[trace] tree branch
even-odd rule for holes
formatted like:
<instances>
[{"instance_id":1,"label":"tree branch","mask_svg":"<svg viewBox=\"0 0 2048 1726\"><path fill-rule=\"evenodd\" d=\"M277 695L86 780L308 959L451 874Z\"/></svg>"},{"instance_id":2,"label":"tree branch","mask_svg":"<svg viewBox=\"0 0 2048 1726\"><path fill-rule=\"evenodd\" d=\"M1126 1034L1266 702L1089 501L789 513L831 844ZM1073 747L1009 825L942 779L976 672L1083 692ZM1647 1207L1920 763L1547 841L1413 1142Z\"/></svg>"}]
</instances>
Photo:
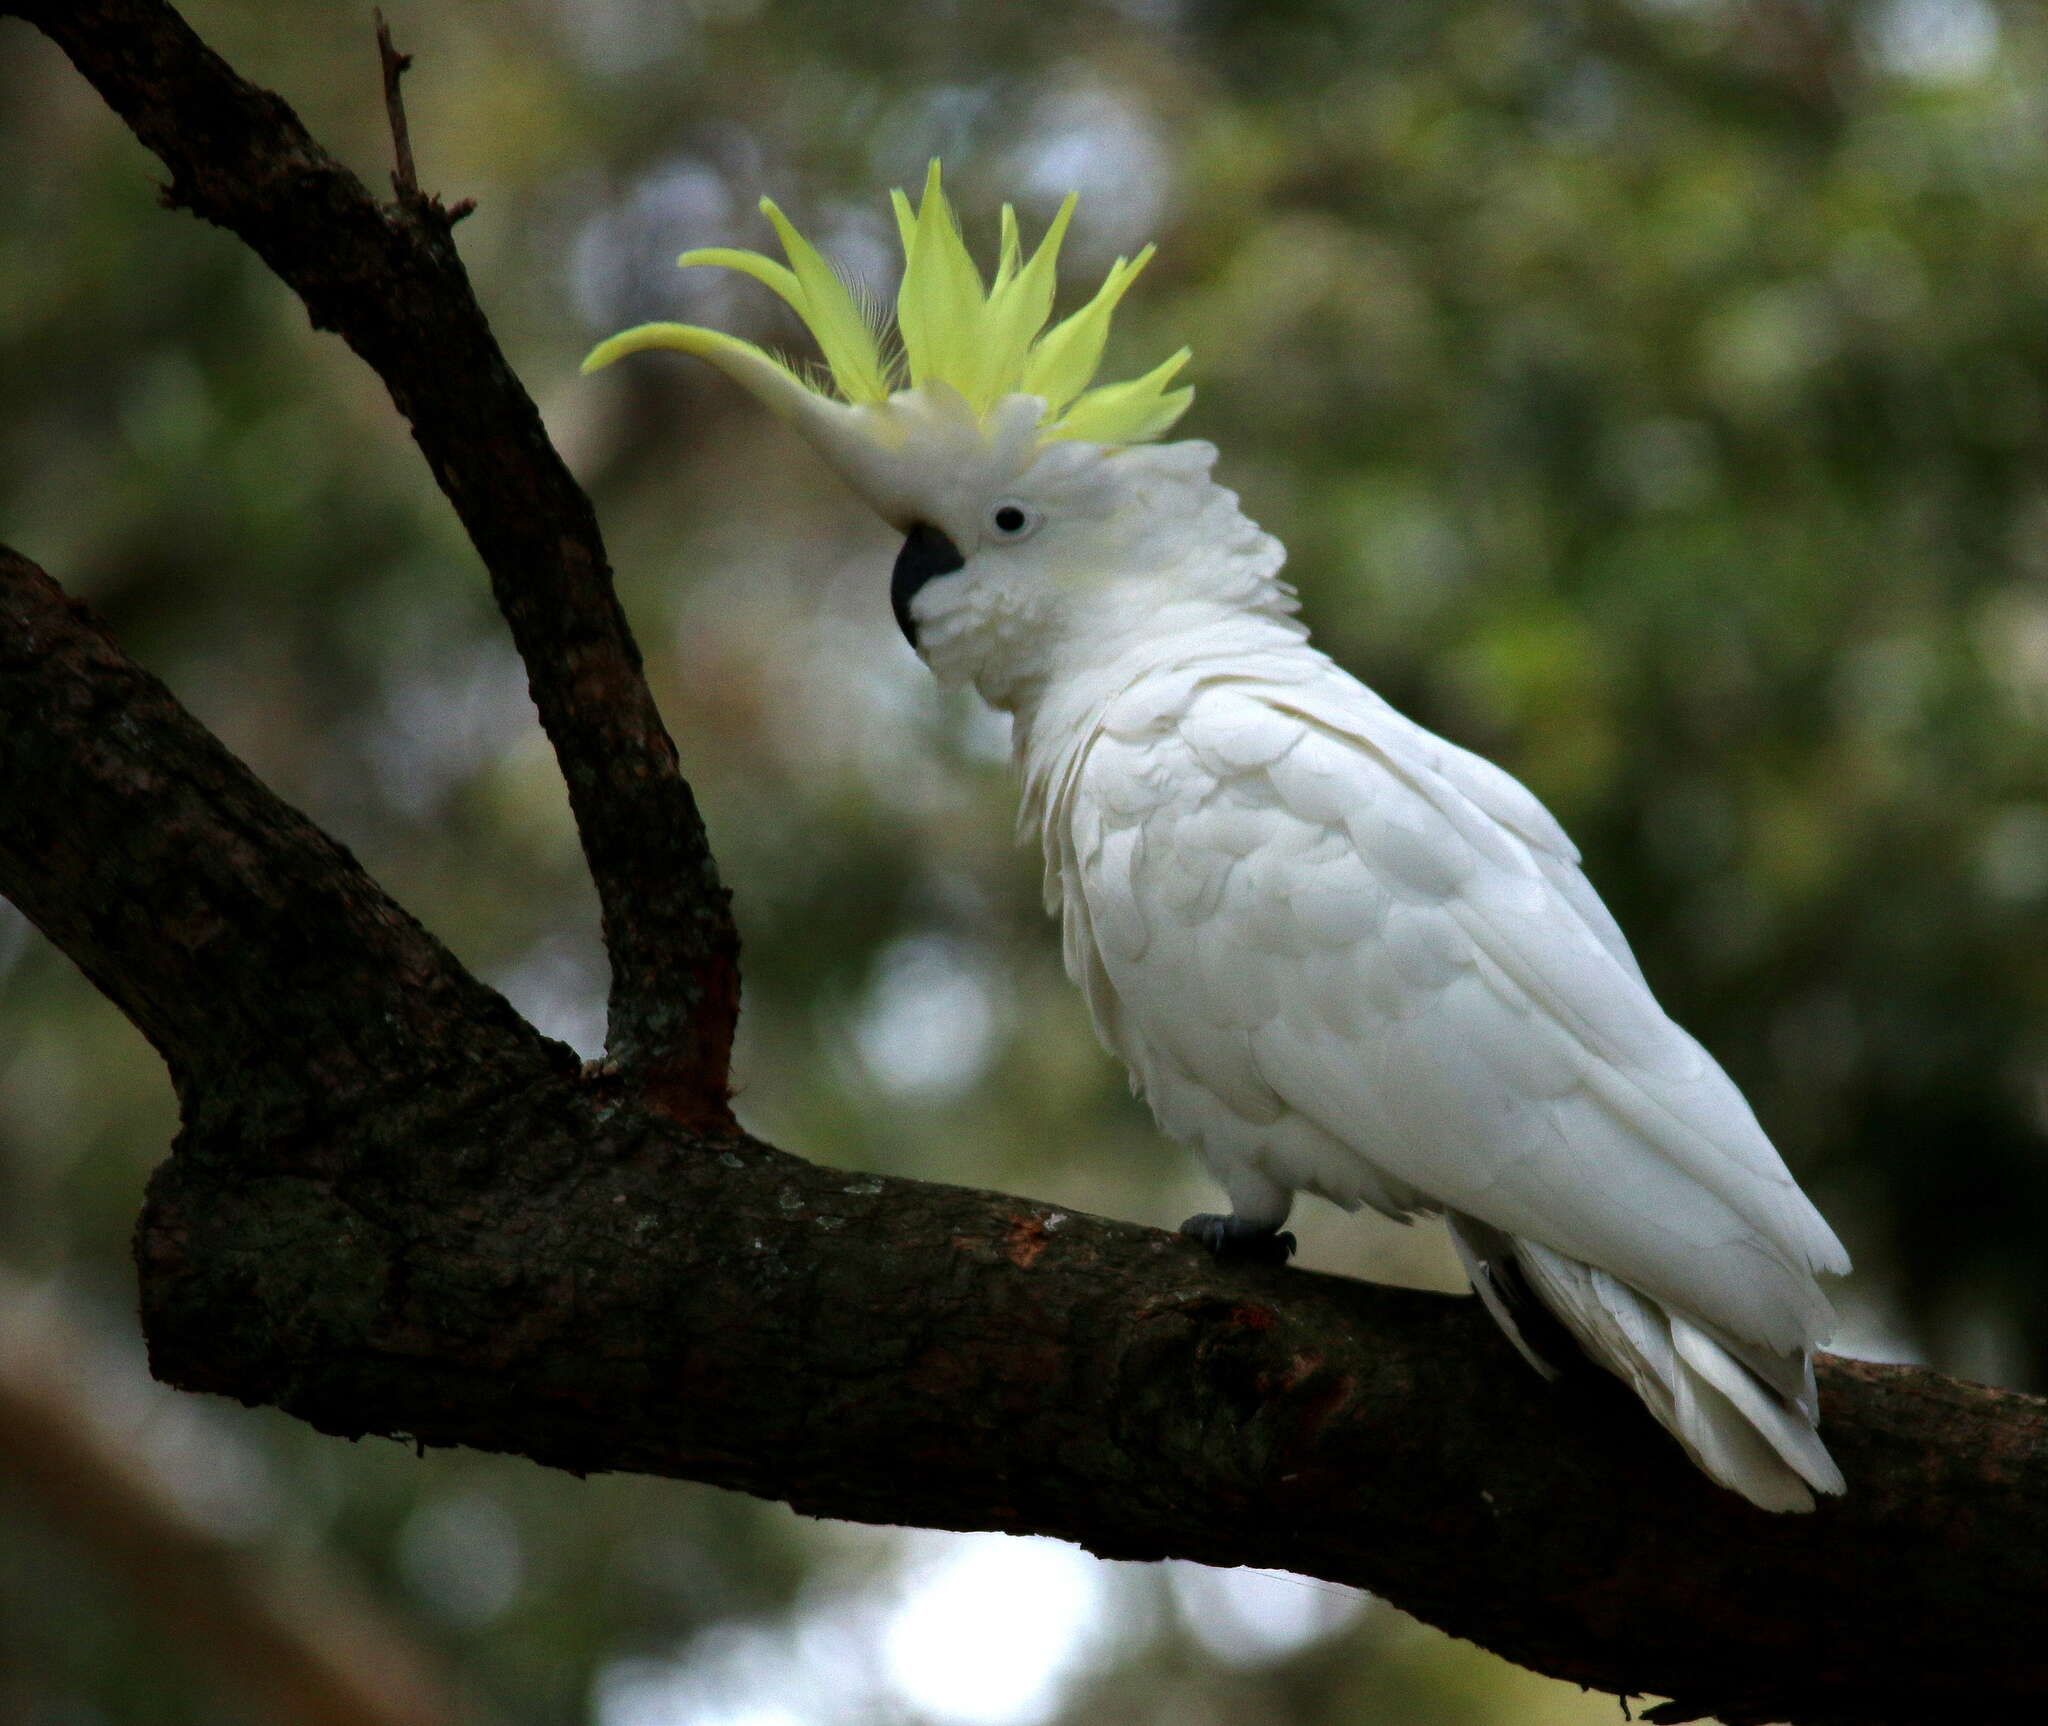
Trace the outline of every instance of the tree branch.
<instances>
[{"instance_id":1,"label":"tree branch","mask_svg":"<svg viewBox=\"0 0 2048 1726\"><path fill-rule=\"evenodd\" d=\"M381 9L373 9L386 109L394 150L393 189L401 203L409 204L421 197L402 92L402 76L412 65L412 56L398 51Z\"/></svg>"},{"instance_id":2,"label":"tree branch","mask_svg":"<svg viewBox=\"0 0 2048 1726\"><path fill-rule=\"evenodd\" d=\"M2048 1697L2048 1404L1907 1369L1823 1362L1824 1418L1851 1492L1809 1517L1768 1517L1706 1483L1617 1384L1597 1375L1551 1388L1530 1375L1474 1303L1287 1271L1221 1268L1177 1237L995 1195L821 1170L754 1141L708 1111L685 1123L584 1077L395 907L339 847L273 798L33 567L0 559L0 884L166 1051L186 1107L177 1151L154 1179L137 1246L153 1369L168 1382L280 1406L327 1430L470 1444L581 1471L622 1468L710 1481L841 1517L1060 1534L1106 1554L1276 1566L1364 1586L1535 1669L1603 1688L1678 1697L1662 1717L1874 1726L2037 1714ZM484 330L441 227L378 207L306 138L281 102L238 81L159 5L112 0L100 6L31 8L173 170L173 197L236 228L382 371L487 559L565 763L616 947L657 969L615 986L615 1038L678 1050L715 1018L700 978L695 1031L659 1017L661 940L714 938L723 903L613 602L588 515ZM660 873L685 855L702 865L684 888Z\"/></svg>"},{"instance_id":3,"label":"tree branch","mask_svg":"<svg viewBox=\"0 0 2048 1726\"><path fill-rule=\"evenodd\" d=\"M617 600L593 509L549 441L533 403L506 363L471 289L437 201L412 196L384 206L311 138L283 99L243 81L161 0L27 1L7 6L45 31L172 174L165 201L228 229L252 247L305 303L314 327L337 332L382 378L486 566L559 761L602 908L612 970L609 1052L637 1086L678 1115L724 1117L730 1037L737 1006L737 937L698 812L642 673L641 660Z\"/></svg>"},{"instance_id":4,"label":"tree branch","mask_svg":"<svg viewBox=\"0 0 2048 1726\"><path fill-rule=\"evenodd\" d=\"M1605 1689L1671 1695L1726 1722L1895 1723L2034 1716L2048 1698L2048 1407L1914 1370L1825 1361L1821 1378L1829 1442L1851 1479L1849 1498L1808 1517L1770 1517L1712 1487L1612 1380L1544 1386L1472 1302L1294 1272L1220 1269L1179 1237L996 1195L817 1169L738 1135L713 1148L662 1121L530 1092L470 1118L423 1170L397 1146L375 1147L341 1180L244 1183L229 1195L176 1159L156 1181L142 1245L155 1366L175 1383L278 1404L325 1429L510 1450L571 1470L625 1469L704 1480L852 1520L1057 1534L1108 1556L1271 1566L1360 1586L1537 1670Z\"/></svg>"}]
</instances>

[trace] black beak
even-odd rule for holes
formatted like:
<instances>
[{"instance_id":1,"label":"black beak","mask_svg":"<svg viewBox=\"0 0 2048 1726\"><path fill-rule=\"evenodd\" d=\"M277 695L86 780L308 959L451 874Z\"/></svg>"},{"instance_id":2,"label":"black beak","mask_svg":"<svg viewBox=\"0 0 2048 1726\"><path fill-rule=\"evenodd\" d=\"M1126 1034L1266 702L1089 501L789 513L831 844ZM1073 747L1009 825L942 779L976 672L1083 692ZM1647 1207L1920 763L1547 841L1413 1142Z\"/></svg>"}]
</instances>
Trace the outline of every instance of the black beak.
<instances>
[{"instance_id":1,"label":"black beak","mask_svg":"<svg viewBox=\"0 0 2048 1726\"><path fill-rule=\"evenodd\" d=\"M917 645L916 630L909 609L912 598L928 581L960 570L965 560L950 539L938 529L920 522L911 527L894 564L891 588L891 607L901 630L914 649Z\"/></svg>"}]
</instances>

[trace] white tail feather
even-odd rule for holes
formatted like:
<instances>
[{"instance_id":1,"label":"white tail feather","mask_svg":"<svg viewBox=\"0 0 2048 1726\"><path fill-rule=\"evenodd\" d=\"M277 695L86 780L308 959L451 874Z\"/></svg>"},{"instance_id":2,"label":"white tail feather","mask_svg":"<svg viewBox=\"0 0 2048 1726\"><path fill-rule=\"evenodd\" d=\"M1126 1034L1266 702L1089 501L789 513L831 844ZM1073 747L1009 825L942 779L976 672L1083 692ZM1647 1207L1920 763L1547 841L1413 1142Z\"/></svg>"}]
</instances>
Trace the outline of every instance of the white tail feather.
<instances>
[{"instance_id":1,"label":"white tail feather","mask_svg":"<svg viewBox=\"0 0 2048 1726\"><path fill-rule=\"evenodd\" d=\"M1683 1363L1708 1382L1806 1483L1824 1494L1844 1493L1846 1482L1818 1435L1813 1415L1764 1383L1754 1370L1712 1336L1679 1314L1669 1314L1673 1343Z\"/></svg>"},{"instance_id":2,"label":"white tail feather","mask_svg":"<svg viewBox=\"0 0 2048 1726\"><path fill-rule=\"evenodd\" d=\"M1457 1213L1445 1213L1451 1239L1471 1283L1486 1308L1523 1358L1547 1381L1554 1381L1561 1375L1558 1367L1545 1359L1526 1338L1498 1279L1511 1269L1513 1239Z\"/></svg>"},{"instance_id":3,"label":"white tail feather","mask_svg":"<svg viewBox=\"0 0 2048 1726\"><path fill-rule=\"evenodd\" d=\"M1843 1477L1815 1430L1811 1398L1810 1350L1803 1358L1747 1360L1746 1351L1606 1273L1525 1239L1511 1239L1514 1258L1535 1294L1556 1314L1591 1357L1629 1383L1649 1410L1711 1478L1768 1511L1811 1511L1814 1491L1836 1495L1846 1490ZM1528 1349L1510 1323L1510 1333L1526 1354ZM1499 1302L1489 1299L1488 1306L1500 1317Z\"/></svg>"}]
</instances>

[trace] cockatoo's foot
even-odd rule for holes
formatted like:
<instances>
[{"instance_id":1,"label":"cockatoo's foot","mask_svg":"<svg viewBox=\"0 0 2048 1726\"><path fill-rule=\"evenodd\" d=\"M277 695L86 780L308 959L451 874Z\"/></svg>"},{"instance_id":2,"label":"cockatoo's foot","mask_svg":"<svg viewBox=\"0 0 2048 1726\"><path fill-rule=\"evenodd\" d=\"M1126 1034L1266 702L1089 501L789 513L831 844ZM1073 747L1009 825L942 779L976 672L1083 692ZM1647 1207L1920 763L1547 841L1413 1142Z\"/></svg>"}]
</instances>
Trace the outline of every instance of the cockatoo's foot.
<instances>
[{"instance_id":1,"label":"cockatoo's foot","mask_svg":"<svg viewBox=\"0 0 2048 1726\"><path fill-rule=\"evenodd\" d=\"M1201 1243L1218 1259L1282 1265L1296 1253L1298 1243L1291 1232L1247 1222L1234 1216L1205 1213L1190 1217L1180 1225L1179 1233Z\"/></svg>"}]
</instances>

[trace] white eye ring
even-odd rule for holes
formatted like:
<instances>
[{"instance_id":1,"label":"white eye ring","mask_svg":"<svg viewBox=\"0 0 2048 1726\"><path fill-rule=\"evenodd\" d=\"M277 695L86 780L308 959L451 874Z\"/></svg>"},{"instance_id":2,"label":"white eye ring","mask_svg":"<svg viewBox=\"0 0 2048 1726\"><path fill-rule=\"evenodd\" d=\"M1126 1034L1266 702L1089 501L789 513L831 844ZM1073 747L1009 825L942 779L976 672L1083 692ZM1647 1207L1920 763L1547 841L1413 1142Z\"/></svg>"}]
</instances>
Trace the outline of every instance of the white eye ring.
<instances>
[{"instance_id":1,"label":"white eye ring","mask_svg":"<svg viewBox=\"0 0 2048 1726\"><path fill-rule=\"evenodd\" d=\"M993 537L999 540L1013 543L1029 537L1038 527L1042 518L1037 511L1012 498L998 501L989 512L988 527Z\"/></svg>"}]
</instances>

